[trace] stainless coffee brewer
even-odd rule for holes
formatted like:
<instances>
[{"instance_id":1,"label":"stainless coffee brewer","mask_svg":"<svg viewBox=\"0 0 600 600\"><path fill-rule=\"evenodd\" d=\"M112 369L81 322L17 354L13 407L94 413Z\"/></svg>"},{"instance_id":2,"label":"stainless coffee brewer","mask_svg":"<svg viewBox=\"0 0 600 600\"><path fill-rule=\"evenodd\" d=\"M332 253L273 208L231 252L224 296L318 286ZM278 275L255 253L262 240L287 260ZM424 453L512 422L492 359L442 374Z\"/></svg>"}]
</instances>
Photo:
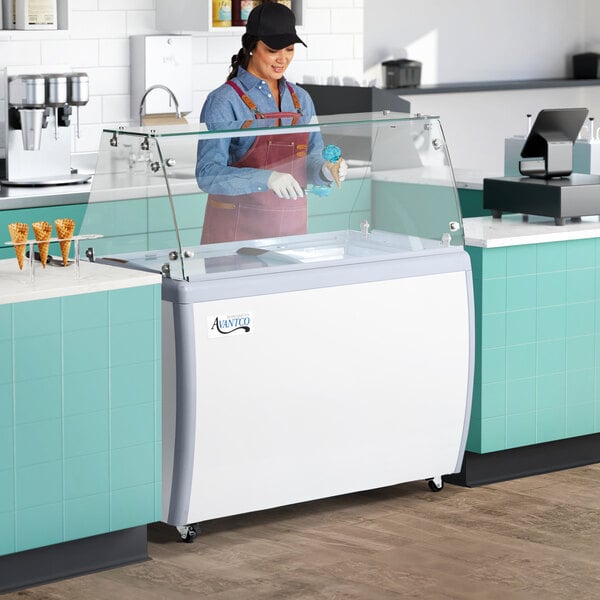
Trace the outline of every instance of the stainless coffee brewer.
<instances>
[{"instance_id":1,"label":"stainless coffee brewer","mask_svg":"<svg viewBox=\"0 0 600 600\"><path fill-rule=\"evenodd\" d=\"M6 67L5 162L4 176L0 183L7 185L55 185L86 182L91 175L74 173L71 167L72 130L71 125L73 105L77 110L76 134L79 138L79 108L87 104L89 97L89 79L87 73L75 72L27 73L16 67Z\"/></svg>"}]
</instances>

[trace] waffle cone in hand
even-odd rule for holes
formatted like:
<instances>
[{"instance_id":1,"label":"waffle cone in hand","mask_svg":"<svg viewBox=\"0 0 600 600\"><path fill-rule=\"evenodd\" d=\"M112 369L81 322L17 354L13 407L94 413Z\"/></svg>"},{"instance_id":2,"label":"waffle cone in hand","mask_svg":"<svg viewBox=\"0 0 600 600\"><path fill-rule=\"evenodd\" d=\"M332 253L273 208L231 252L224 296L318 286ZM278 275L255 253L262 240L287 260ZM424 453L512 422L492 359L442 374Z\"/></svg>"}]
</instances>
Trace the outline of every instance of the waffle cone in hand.
<instances>
[{"instance_id":1,"label":"waffle cone in hand","mask_svg":"<svg viewBox=\"0 0 600 600\"><path fill-rule=\"evenodd\" d=\"M50 223L44 221L40 222L35 222L31 224L37 241L42 265L45 268L47 262L49 249L49 244L48 240L50 240L52 231L52 227Z\"/></svg>"},{"instance_id":2,"label":"waffle cone in hand","mask_svg":"<svg viewBox=\"0 0 600 600\"><path fill-rule=\"evenodd\" d=\"M335 162L327 161L326 164L327 167L331 173L336 184L339 189L341 186L340 174L339 174L341 163L342 158L341 157Z\"/></svg>"},{"instance_id":3,"label":"waffle cone in hand","mask_svg":"<svg viewBox=\"0 0 600 600\"><path fill-rule=\"evenodd\" d=\"M24 262L26 249L26 243L28 236L28 225L24 223L15 222L17 223L10 223L8 227L12 242L15 244L20 244L14 246L19 268L22 270Z\"/></svg>"},{"instance_id":4,"label":"waffle cone in hand","mask_svg":"<svg viewBox=\"0 0 600 600\"><path fill-rule=\"evenodd\" d=\"M58 238L64 241L59 241L62 257L63 266L67 266L69 253L71 244L71 239L73 236L75 228L75 222L71 219L66 218L64 219L59 219L55 220L55 226Z\"/></svg>"}]
</instances>

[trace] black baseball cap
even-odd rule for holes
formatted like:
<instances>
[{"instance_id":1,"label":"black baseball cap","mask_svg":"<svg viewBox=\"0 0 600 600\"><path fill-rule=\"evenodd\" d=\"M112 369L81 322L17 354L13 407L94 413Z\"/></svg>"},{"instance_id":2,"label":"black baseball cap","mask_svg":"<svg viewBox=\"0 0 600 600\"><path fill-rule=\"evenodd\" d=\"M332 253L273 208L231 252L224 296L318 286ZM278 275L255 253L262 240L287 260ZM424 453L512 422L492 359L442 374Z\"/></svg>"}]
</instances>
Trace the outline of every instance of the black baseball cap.
<instances>
[{"instance_id":1,"label":"black baseball cap","mask_svg":"<svg viewBox=\"0 0 600 600\"><path fill-rule=\"evenodd\" d=\"M301 43L306 46L306 44L297 36L295 25L295 16L293 12L284 5L276 2L264 2L253 9L249 14L246 25L246 33L256 37L272 49L278 50L296 43Z\"/></svg>"}]
</instances>

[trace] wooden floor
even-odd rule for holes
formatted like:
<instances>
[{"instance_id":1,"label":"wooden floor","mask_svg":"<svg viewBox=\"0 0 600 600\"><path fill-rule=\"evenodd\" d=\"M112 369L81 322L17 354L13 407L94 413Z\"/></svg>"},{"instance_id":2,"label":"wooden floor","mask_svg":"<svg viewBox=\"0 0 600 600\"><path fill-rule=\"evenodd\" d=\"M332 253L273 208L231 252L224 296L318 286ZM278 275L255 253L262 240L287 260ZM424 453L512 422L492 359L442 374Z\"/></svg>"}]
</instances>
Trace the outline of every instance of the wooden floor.
<instances>
[{"instance_id":1,"label":"wooden floor","mask_svg":"<svg viewBox=\"0 0 600 600\"><path fill-rule=\"evenodd\" d=\"M448 485L439 493L430 492L424 481L204 523L199 537L191 545L179 542L174 528L157 523L149 527L151 561L8 594L1 599L60 600L123 600L186 599L233 600L394 599L401 598L501 600L536 599L600 599L600 464L471 489Z\"/></svg>"}]
</instances>

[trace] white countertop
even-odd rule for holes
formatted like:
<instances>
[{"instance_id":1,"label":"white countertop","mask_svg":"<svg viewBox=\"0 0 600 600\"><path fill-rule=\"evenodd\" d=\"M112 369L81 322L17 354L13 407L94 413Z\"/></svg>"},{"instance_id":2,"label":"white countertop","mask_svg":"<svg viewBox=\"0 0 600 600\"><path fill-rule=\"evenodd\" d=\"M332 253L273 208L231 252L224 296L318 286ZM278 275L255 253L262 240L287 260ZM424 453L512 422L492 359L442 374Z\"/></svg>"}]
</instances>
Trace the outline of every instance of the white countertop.
<instances>
[{"instance_id":1,"label":"white countertop","mask_svg":"<svg viewBox=\"0 0 600 600\"><path fill-rule=\"evenodd\" d=\"M463 220L465 239L465 246L492 248L541 243L593 238L600 237L600 221L598 216L583 217L580 223L572 223L568 220L565 225L559 226L555 224L553 217L529 216L528 220L524 222L522 214L504 214L501 219L494 219L490 216L467 218Z\"/></svg>"},{"instance_id":2,"label":"white countertop","mask_svg":"<svg viewBox=\"0 0 600 600\"><path fill-rule=\"evenodd\" d=\"M76 279L76 267L71 263L67 268L48 265L44 270L39 262L34 263L34 281L30 281L30 273L27 258L22 272L19 270L16 258L0 260L0 304L5 304L75 295L87 293L135 287L161 283L162 279L160 274L146 272L94 263L82 260L80 264L80 277Z\"/></svg>"}]
</instances>

